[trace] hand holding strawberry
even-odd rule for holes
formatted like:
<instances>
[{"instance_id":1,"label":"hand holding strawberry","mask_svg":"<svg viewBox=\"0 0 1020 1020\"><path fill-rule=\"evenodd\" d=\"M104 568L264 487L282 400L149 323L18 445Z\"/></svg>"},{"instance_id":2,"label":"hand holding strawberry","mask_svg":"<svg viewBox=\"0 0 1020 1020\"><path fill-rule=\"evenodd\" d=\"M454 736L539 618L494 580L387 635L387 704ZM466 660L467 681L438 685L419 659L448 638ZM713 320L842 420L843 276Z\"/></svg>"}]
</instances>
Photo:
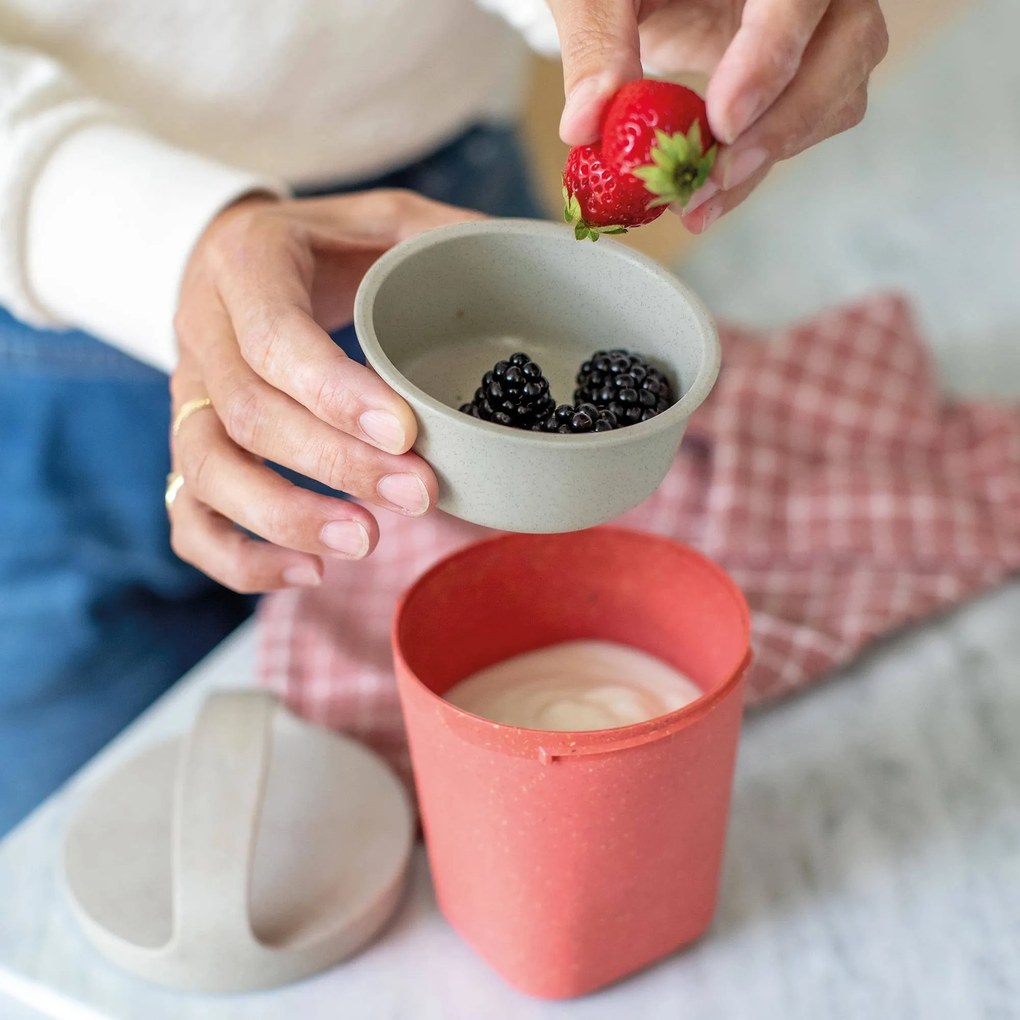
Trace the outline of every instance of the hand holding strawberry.
<instances>
[{"instance_id":1,"label":"hand holding strawberry","mask_svg":"<svg viewBox=\"0 0 1020 1020\"><path fill-rule=\"evenodd\" d=\"M663 75L691 72L710 76L706 96L707 113L701 140L707 152L706 124L721 145L708 181L683 209L683 222L696 234L741 202L764 178L772 165L858 123L866 109L868 76L885 54L888 38L878 0L549 0L561 42L566 100L559 134L572 147L596 144L608 118L606 108L622 85L642 78L642 60ZM608 152L602 151L596 157L604 170Z\"/></svg>"},{"instance_id":2,"label":"hand holding strawberry","mask_svg":"<svg viewBox=\"0 0 1020 1020\"><path fill-rule=\"evenodd\" d=\"M670 205L685 205L697 189L704 185L714 162L716 147L707 119L704 103L696 93L678 84L643 79L623 86L607 105L599 143L574 147L569 154L564 173L564 219L574 227L576 238L596 240L601 233L617 234L655 220Z\"/></svg>"}]
</instances>

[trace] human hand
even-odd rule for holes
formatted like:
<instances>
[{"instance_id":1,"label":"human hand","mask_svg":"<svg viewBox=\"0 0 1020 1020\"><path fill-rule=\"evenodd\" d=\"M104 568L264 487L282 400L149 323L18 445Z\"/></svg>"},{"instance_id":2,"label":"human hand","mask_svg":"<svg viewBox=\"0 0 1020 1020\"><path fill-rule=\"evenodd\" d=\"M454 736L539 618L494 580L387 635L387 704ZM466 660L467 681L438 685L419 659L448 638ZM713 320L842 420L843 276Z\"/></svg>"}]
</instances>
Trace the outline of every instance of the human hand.
<instances>
[{"instance_id":1,"label":"human hand","mask_svg":"<svg viewBox=\"0 0 1020 1020\"><path fill-rule=\"evenodd\" d=\"M188 414L171 440L173 467L184 478L169 508L174 552L228 587L247 593L320 582L324 557L359 558L371 552L379 538L376 520L365 506L295 487L262 462L266 459L374 504L417 517L434 505L438 485L429 464L409 451L417 434L412 409L371 370L348 359L327 334L350 321L356 289L369 264L393 244L431 227L475 216L407 192L379 190L347 196L286 201L256 195L238 202L216 217L196 245L185 271L175 323L181 357L170 383L175 415L187 402L211 398L210 411ZM266 540L256 542L234 524Z\"/></svg>"},{"instance_id":2,"label":"human hand","mask_svg":"<svg viewBox=\"0 0 1020 1020\"><path fill-rule=\"evenodd\" d=\"M642 77L642 60L663 75L694 72L711 76L705 97L709 122L721 146L711 175L682 212L683 223L694 233L702 232L721 215L738 205L765 177L772 165L858 123L866 112L868 76L885 55L889 38L877 0L549 0L560 35L566 100L560 127L561 139L569 145L587 144L598 138L601 112L608 98L624 83Z\"/></svg>"}]
</instances>

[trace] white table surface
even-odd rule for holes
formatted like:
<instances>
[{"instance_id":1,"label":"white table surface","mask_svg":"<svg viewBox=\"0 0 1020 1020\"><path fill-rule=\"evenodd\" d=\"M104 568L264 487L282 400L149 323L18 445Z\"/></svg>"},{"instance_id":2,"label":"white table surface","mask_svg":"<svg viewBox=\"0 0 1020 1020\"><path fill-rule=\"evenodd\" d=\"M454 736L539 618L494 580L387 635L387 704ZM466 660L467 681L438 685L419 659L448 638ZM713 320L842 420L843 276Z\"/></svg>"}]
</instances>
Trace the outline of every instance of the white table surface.
<instances>
[{"instance_id":1,"label":"white table surface","mask_svg":"<svg viewBox=\"0 0 1020 1020\"><path fill-rule=\"evenodd\" d=\"M138 748L187 726L206 691L251 680L254 636L246 625L0 845L0 1018L79 1020L324 1020L345 1017L361 1020L617 1020L621 1017L816 1020L879 1018L939 1020L1010 1020L1020 1013L1020 582L968 605L945 620L897 637L815 691L748 719L741 745L720 906L711 934L697 946L603 992L568 1003L545 1003L524 997L504 985L448 927L436 909L423 855L416 856L410 893L396 920L368 950L333 971L286 988L254 995L210 998L163 991L115 970L80 935L57 886L58 858L64 826L90 785Z\"/></svg>"},{"instance_id":2,"label":"white table surface","mask_svg":"<svg viewBox=\"0 0 1020 1020\"><path fill-rule=\"evenodd\" d=\"M933 623L893 639L816 690L747 720L742 740L719 911L710 935L698 945L610 989L576 1002L552 1004L529 1000L506 988L448 928L436 910L422 853L416 857L411 890L399 916L372 947L340 968L286 989L251 996L206 998L168 993L115 971L78 934L55 881L62 832L85 791L107 770L147 743L186 728L208 689L251 682L254 650L250 627L237 633L0 844L0 1020L327 1020L597 1020L639 1016L644 1020L1017 1020L1020 1010L1020 594L1019 581ZM1020 226L1020 79L1014 50L1020 29L1017 0L987 0L952 27L878 96L862 128L807 154L742 217L723 221L684 273L720 313L753 323L778 322L877 286L899 285L914 299L948 386L959 392L1020 395L1020 288L1015 285Z\"/></svg>"}]
</instances>

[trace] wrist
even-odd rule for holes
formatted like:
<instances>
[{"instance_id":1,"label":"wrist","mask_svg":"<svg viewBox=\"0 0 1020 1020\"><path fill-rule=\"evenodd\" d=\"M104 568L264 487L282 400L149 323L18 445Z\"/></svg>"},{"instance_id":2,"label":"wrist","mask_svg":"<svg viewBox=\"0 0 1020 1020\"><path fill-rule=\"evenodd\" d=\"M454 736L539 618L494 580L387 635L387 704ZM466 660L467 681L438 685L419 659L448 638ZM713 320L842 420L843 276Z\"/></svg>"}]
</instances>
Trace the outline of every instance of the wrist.
<instances>
[{"instance_id":1,"label":"wrist","mask_svg":"<svg viewBox=\"0 0 1020 1020\"><path fill-rule=\"evenodd\" d=\"M73 326L96 335L136 357L167 372L177 360L172 323L183 273L199 236L218 212L243 196L259 192L286 191L283 184L178 148L132 127L106 122L85 125L66 136L49 154L33 181L25 218L23 246L26 289L39 316L58 325Z\"/></svg>"},{"instance_id":2,"label":"wrist","mask_svg":"<svg viewBox=\"0 0 1020 1020\"><path fill-rule=\"evenodd\" d=\"M209 222L196 241L189 262L202 253L216 247L223 236L231 234L238 226L248 220L252 213L267 207L280 206L282 197L269 191L259 190L243 194L218 211Z\"/></svg>"}]
</instances>

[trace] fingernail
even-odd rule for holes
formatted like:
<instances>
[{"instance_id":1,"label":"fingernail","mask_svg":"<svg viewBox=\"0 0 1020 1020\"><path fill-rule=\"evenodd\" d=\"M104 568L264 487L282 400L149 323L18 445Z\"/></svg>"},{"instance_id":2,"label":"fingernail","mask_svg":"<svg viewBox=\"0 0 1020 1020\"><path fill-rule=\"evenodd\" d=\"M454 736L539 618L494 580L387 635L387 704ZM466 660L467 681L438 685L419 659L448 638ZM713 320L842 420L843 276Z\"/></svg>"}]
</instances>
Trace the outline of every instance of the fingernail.
<instances>
[{"instance_id":1,"label":"fingernail","mask_svg":"<svg viewBox=\"0 0 1020 1020\"><path fill-rule=\"evenodd\" d=\"M715 200L707 203L703 206L695 220L700 219L700 225L696 222L690 224L685 218L685 222L690 230L696 234L703 234L719 217L723 210L723 203L719 200Z\"/></svg>"},{"instance_id":2,"label":"fingernail","mask_svg":"<svg viewBox=\"0 0 1020 1020\"><path fill-rule=\"evenodd\" d=\"M289 585L301 587L314 587L321 584L321 577L318 571L309 563L300 563L286 567L282 574L283 580Z\"/></svg>"},{"instance_id":3,"label":"fingernail","mask_svg":"<svg viewBox=\"0 0 1020 1020\"><path fill-rule=\"evenodd\" d=\"M729 190L735 188L744 183L765 164L767 156L766 152L763 148L756 147L732 152L725 164L723 172L723 190Z\"/></svg>"},{"instance_id":4,"label":"fingernail","mask_svg":"<svg viewBox=\"0 0 1020 1020\"><path fill-rule=\"evenodd\" d=\"M414 516L422 515L429 508L429 494L423 482L416 474L390 474L381 478L377 486L378 493L385 499L408 514Z\"/></svg>"},{"instance_id":5,"label":"fingernail","mask_svg":"<svg viewBox=\"0 0 1020 1020\"><path fill-rule=\"evenodd\" d=\"M399 420L390 412L379 410L370 410L363 413L359 419L359 424L362 430L368 438L386 451L396 453L403 452L406 442L406 433Z\"/></svg>"},{"instance_id":6,"label":"fingernail","mask_svg":"<svg viewBox=\"0 0 1020 1020\"><path fill-rule=\"evenodd\" d=\"M576 85L566 98L560 122L560 131L561 135L568 129L573 118L600 93L600 80L596 77L584 79Z\"/></svg>"},{"instance_id":7,"label":"fingernail","mask_svg":"<svg viewBox=\"0 0 1020 1020\"><path fill-rule=\"evenodd\" d=\"M726 144L732 144L761 114L767 104L767 96L762 91L753 91L741 96L731 107L728 129L724 127L721 140Z\"/></svg>"},{"instance_id":8,"label":"fingernail","mask_svg":"<svg viewBox=\"0 0 1020 1020\"><path fill-rule=\"evenodd\" d=\"M681 215L686 216L693 212L718 193L720 189L718 184L714 181L708 180L692 195L686 206L681 209Z\"/></svg>"},{"instance_id":9,"label":"fingernail","mask_svg":"<svg viewBox=\"0 0 1020 1020\"><path fill-rule=\"evenodd\" d=\"M368 553L369 539L367 531L361 523L356 521L334 521L325 524L320 533L320 539L324 545L336 552L352 558L362 558Z\"/></svg>"}]
</instances>

